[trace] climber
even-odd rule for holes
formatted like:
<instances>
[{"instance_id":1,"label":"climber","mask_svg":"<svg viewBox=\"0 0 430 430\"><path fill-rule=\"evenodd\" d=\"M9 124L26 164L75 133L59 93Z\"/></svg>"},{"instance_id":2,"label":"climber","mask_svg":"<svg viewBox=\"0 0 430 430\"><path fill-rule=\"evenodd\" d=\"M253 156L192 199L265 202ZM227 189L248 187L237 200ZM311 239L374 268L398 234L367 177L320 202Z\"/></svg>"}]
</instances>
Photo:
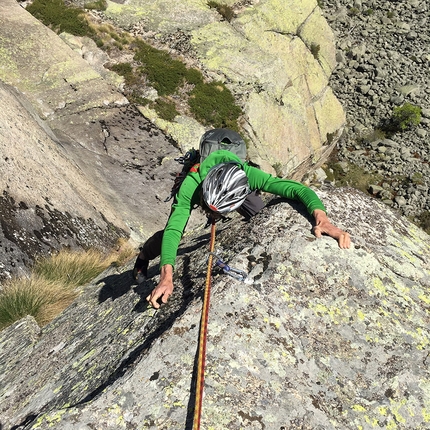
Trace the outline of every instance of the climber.
<instances>
[{"instance_id":1,"label":"climber","mask_svg":"<svg viewBox=\"0 0 430 430\"><path fill-rule=\"evenodd\" d=\"M242 206L247 206L247 217L254 215L263 208L264 204L254 192L259 190L302 202L305 206L309 214L313 215L315 222L313 233L318 238L325 234L337 240L340 248L344 249L350 247L350 235L332 224L329 220L324 206L314 191L304 185L294 181L277 178L257 168L251 166L247 163L242 163L238 157L230 151L220 150L212 153L201 163L199 167L190 171L183 182L172 206L171 212L165 229L156 233L144 243L140 251L133 270L133 277L142 280L146 279L149 261L161 254L160 265L160 279L158 284L146 299L156 310L160 305L159 301L166 303L173 291L173 273L178 246L192 210L197 206L202 206L205 211L217 217L222 217L232 211L236 210L240 213Z\"/></svg>"}]
</instances>

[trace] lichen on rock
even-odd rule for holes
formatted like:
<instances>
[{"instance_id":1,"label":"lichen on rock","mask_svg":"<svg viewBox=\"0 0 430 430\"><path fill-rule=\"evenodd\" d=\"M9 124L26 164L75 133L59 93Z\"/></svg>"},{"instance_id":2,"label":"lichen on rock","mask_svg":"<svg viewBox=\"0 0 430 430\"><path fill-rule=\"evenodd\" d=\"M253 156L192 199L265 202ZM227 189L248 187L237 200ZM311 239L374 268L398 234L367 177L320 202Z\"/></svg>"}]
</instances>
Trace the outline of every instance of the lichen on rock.
<instances>
[{"instance_id":1,"label":"lichen on rock","mask_svg":"<svg viewBox=\"0 0 430 430\"><path fill-rule=\"evenodd\" d=\"M258 215L246 224L236 217L217 228L216 249L230 265L248 272L248 279L242 283L214 269L212 282L202 426L218 429L239 429L257 425L262 428L368 428L371 424L384 428L426 428L429 419L428 360L429 331L428 294L430 283L430 247L429 236L378 202L352 189L327 189L317 191L327 207L332 221L352 234L353 247L348 250L339 249L335 240L327 237L316 239L311 233L312 222L300 204L275 199ZM39 339L34 340L32 354L8 369L0 396L3 425L7 427L27 421L26 428L48 429L53 422L62 428L84 425L107 428L186 428L190 425L195 395L193 365L196 359L202 291L204 284L209 238L207 230L197 230L184 238L176 265L175 290L169 302L158 311L146 308L144 298L157 281L157 260L150 269L151 280L139 287L133 286L127 272L130 267L111 269L94 282L71 308L42 331ZM33 388L23 382L31 379ZM54 362L57 370L48 371ZM17 401L25 394L26 402Z\"/></svg>"}]
</instances>

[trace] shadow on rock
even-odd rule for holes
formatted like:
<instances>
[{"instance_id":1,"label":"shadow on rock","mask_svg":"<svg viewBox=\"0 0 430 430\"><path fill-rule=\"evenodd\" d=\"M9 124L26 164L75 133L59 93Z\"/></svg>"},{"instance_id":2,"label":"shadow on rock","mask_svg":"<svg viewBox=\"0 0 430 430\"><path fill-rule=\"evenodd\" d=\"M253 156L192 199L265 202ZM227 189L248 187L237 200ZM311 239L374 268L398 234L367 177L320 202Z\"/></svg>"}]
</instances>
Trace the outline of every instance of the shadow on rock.
<instances>
[{"instance_id":1,"label":"shadow on rock","mask_svg":"<svg viewBox=\"0 0 430 430\"><path fill-rule=\"evenodd\" d=\"M125 272L120 274L110 275L100 280L99 284L104 283L103 287L100 289L99 296L99 304L109 299L115 300L122 296L126 294L130 291L133 284L133 280L129 272Z\"/></svg>"},{"instance_id":2,"label":"shadow on rock","mask_svg":"<svg viewBox=\"0 0 430 430\"><path fill-rule=\"evenodd\" d=\"M197 237L193 243L188 246L181 246L179 247L177 255L180 256L188 254L194 251L203 247L210 242L210 232L209 232Z\"/></svg>"},{"instance_id":3,"label":"shadow on rock","mask_svg":"<svg viewBox=\"0 0 430 430\"><path fill-rule=\"evenodd\" d=\"M141 296L146 295L154 288L155 284L150 278L154 277L158 272L158 266L152 266L148 272L148 277L149 279L141 284L137 284L136 280L133 280L132 271L127 271L120 274L115 274L107 276L100 280L98 284L104 283L99 292L99 303L105 302L107 299L115 300L126 294L135 286L134 291Z\"/></svg>"},{"instance_id":4,"label":"shadow on rock","mask_svg":"<svg viewBox=\"0 0 430 430\"><path fill-rule=\"evenodd\" d=\"M182 275L176 289L178 293L176 297L172 297L167 304L161 305L154 315L150 317L146 325L142 336L143 341L130 351L106 381L89 393L81 400L70 407L74 407L85 404L91 401L99 395L108 387L125 375L128 370L134 368L150 349L152 343L172 327L174 323L187 309L191 301L198 297L202 297L202 290L194 283L193 278L190 274L190 260L188 256L184 256ZM103 300L114 296L117 298L122 294L126 294L131 288L131 285L135 282L131 279L130 272L126 272L122 274L109 276L100 281L106 283L105 293L103 293ZM150 279L136 286L134 290L140 297L139 301L132 310L138 312L143 312L150 307L145 298L157 284L154 280ZM117 293L112 294L112 289L122 288L121 294ZM156 266L152 270L157 270ZM102 291L99 296L102 297Z\"/></svg>"},{"instance_id":5,"label":"shadow on rock","mask_svg":"<svg viewBox=\"0 0 430 430\"><path fill-rule=\"evenodd\" d=\"M312 227L312 229L315 225L315 221L314 217L307 212L306 208L303 203L292 200L287 199L280 197L275 197L269 201L266 205L266 207L269 207L277 205L280 203L286 203L292 207L296 212L300 214L304 217L311 223Z\"/></svg>"}]
</instances>

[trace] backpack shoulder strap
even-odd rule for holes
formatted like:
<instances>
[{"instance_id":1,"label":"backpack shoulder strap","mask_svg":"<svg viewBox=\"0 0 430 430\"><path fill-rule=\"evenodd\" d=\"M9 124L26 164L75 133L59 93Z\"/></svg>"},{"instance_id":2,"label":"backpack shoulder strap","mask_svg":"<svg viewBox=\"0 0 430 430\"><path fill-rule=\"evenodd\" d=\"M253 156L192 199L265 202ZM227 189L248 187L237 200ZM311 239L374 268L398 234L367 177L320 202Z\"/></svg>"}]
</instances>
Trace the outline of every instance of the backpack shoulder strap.
<instances>
[{"instance_id":1,"label":"backpack shoulder strap","mask_svg":"<svg viewBox=\"0 0 430 430\"><path fill-rule=\"evenodd\" d=\"M189 171L193 173L197 173L199 169L200 165L200 163L196 163L198 164L193 165L190 169Z\"/></svg>"}]
</instances>

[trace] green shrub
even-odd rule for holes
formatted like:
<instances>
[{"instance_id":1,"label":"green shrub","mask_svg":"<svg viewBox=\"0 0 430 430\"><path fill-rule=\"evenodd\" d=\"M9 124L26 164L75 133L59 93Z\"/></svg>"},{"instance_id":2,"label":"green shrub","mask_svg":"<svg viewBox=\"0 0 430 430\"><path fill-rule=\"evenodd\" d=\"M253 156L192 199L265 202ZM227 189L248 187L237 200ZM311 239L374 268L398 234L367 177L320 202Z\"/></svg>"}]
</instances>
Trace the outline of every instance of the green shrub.
<instances>
[{"instance_id":1,"label":"green shrub","mask_svg":"<svg viewBox=\"0 0 430 430\"><path fill-rule=\"evenodd\" d=\"M119 63L109 66L109 69L124 77L125 83L126 85L130 86L134 85L138 82L138 78L131 64L129 63Z\"/></svg>"},{"instance_id":2,"label":"green shrub","mask_svg":"<svg viewBox=\"0 0 430 430\"><path fill-rule=\"evenodd\" d=\"M421 120L421 108L417 106L413 105L409 103L407 103L399 107L394 108L393 112L392 119L394 126L401 130L405 130L419 124Z\"/></svg>"},{"instance_id":3,"label":"green shrub","mask_svg":"<svg viewBox=\"0 0 430 430\"><path fill-rule=\"evenodd\" d=\"M145 106L150 105L154 102L151 100L141 96L139 92L140 91L132 91L127 97L130 102L135 104Z\"/></svg>"},{"instance_id":4,"label":"green shrub","mask_svg":"<svg viewBox=\"0 0 430 430\"><path fill-rule=\"evenodd\" d=\"M96 33L90 26L85 17L85 13L82 9L65 6L63 0L34 0L34 2L27 7L27 11L40 21L45 25L60 33L62 32L66 32L76 36L87 36L91 37Z\"/></svg>"},{"instance_id":5,"label":"green shrub","mask_svg":"<svg viewBox=\"0 0 430 430\"><path fill-rule=\"evenodd\" d=\"M214 127L225 127L237 130L238 126L237 121L241 113L241 109L236 104L233 96L226 86L220 82L198 84L191 92L189 103L190 108L196 119L206 125L211 125Z\"/></svg>"},{"instance_id":6,"label":"green shrub","mask_svg":"<svg viewBox=\"0 0 430 430\"><path fill-rule=\"evenodd\" d=\"M84 8L87 9L103 11L105 11L107 7L107 1L105 0L98 0L90 2L84 4Z\"/></svg>"},{"instance_id":7,"label":"green shrub","mask_svg":"<svg viewBox=\"0 0 430 430\"><path fill-rule=\"evenodd\" d=\"M154 48L147 44L141 41L137 41L137 51L134 57L135 60L140 62L141 66L141 70L147 77L150 82L157 91L160 96L172 94L184 83L187 70L185 64L178 60L172 59L167 52Z\"/></svg>"},{"instance_id":8,"label":"green shrub","mask_svg":"<svg viewBox=\"0 0 430 430\"><path fill-rule=\"evenodd\" d=\"M151 107L156 111L160 118L161 118L167 121L173 121L176 116L180 113L177 111L174 103L161 99L157 99L156 101L152 103Z\"/></svg>"},{"instance_id":9,"label":"green shrub","mask_svg":"<svg viewBox=\"0 0 430 430\"><path fill-rule=\"evenodd\" d=\"M200 71L199 70L190 68L191 69L187 69L186 72L185 78L187 82L187 83L195 85L202 84L203 82L203 77Z\"/></svg>"},{"instance_id":10,"label":"green shrub","mask_svg":"<svg viewBox=\"0 0 430 430\"><path fill-rule=\"evenodd\" d=\"M430 211L423 211L418 217L418 224L420 228L421 228L429 234L430 234Z\"/></svg>"},{"instance_id":11,"label":"green shrub","mask_svg":"<svg viewBox=\"0 0 430 430\"><path fill-rule=\"evenodd\" d=\"M348 15L353 16L357 16L359 13L359 9L355 7L352 7L348 9Z\"/></svg>"},{"instance_id":12,"label":"green shrub","mask_svg":"<svg viewBox=\"0 0 430 430\"><path fill-rule=\"evenodd\" d=\"M319 60L320 46L320 45L315 43L311 43L310 48L310 50L315 59Z\"/></svg>"},{"instance_id":13,"label":"green shrub","mask_svg":"<svg viewBox=\"0 0 430 430\"><path fill-rule=\"evenodd\" d=\"M232 8L230 6L220 3L216 1L208 1L208 6L213 9L216 9L219 14L228 22L232 22L231 21L234 17L234 12Z\"/></svg>"},{"instance_id":14,"label":"green shrub","mask_svg":"<svg viewBox=\"0 0 430 430\"><path fill-rule=\"evenodd\" d=\"M414 172L411 176L410 178L412 183L416 185L423 185L424 183L424 178L422 173L420 172Z\"/></svg>"}]
</instances>

